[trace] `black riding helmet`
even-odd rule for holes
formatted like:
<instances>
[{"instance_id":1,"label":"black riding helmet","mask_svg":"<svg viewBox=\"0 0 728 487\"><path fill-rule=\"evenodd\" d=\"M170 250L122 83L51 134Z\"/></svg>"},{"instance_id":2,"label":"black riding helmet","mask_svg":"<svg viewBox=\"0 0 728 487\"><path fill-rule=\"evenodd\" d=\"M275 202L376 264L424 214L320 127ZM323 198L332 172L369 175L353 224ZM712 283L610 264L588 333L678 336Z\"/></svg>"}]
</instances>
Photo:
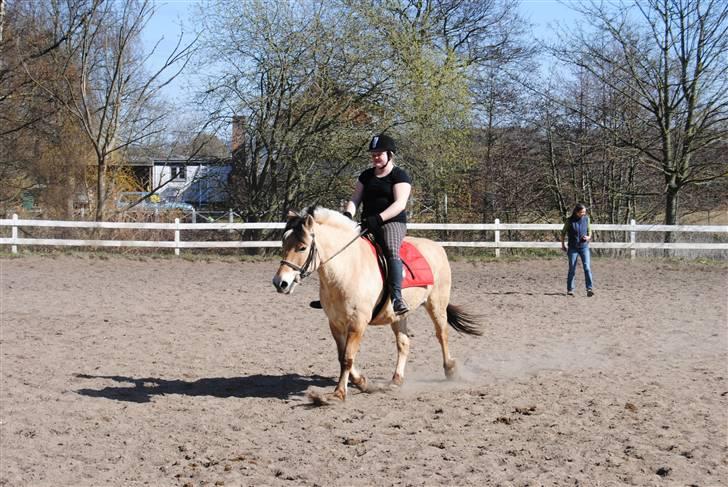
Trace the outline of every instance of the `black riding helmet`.
<instances>
[{"instance_id":1,"label":"black riding helmet","mask_svg":"<svg viewBox=\"0 0 728 487\"><path fill-rule=\"evenodd\" d=\"M387 152L396 153L396 145L394 139L384 134L380 134L373 137L370 141L368 151L371 152Z\"/></svg>"}]
</instances>

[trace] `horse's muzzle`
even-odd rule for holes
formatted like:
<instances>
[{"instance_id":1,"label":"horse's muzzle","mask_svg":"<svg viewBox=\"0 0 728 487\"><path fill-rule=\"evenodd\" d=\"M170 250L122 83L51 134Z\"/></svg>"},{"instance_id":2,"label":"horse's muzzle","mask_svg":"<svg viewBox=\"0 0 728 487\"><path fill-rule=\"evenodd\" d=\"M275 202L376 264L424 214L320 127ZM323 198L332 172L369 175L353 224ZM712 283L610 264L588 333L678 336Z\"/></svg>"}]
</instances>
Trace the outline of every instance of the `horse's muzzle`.
<instances>
[{"instance_id":1,"label":"horse's muzzle","mask_svg":"<svg viewBox=\"0 0 728 487\"><path fill-rule=\"evenodd\" d=\"M287 294L292 293L297 283L297 281L295 277L292 278L288 275L283 276L279 274L276 274L273 279L272 282L278 293Z\"/></svg>"}]
</instances>

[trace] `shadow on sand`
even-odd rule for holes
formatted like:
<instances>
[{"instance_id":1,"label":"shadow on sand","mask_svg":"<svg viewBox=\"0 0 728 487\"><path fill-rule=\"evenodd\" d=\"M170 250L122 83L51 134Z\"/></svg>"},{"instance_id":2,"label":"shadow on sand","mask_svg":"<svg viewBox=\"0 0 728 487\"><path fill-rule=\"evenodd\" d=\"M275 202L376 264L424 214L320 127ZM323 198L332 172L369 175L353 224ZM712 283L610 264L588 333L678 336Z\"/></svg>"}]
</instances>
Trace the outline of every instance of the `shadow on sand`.
<instances>
[{"instance_id":1,"label":"shadow on sand","mask_svg":"<svg viewBox=\"0 0 728 487\"><path fill-rule=\"evenodd\" d=\"M253 375L245 377L219 378L206 378L193 381L171 380L150 377L138 378L119 376L103 376L83 374L76 374L75 378L88 379L104 379L124 383L123 385L98 389L81 389L76 391L79 395L122 401L141 403L149 402L153 396L175 394L191 396L210 396L222 398L234 397L239 398L272 398L285 399L292 395L301 394L312 386L323 387L336 385L333 379L316 375L306 376L295 374L273 375Z\"/></svg>"}]
</instances>

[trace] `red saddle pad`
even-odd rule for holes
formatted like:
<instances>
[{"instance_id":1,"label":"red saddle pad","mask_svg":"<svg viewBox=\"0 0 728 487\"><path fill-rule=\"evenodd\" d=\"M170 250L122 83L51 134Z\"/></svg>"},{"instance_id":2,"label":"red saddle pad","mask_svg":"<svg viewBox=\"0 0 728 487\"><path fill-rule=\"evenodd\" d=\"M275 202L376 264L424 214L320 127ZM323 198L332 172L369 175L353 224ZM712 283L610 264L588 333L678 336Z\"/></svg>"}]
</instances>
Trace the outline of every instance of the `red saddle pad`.
<instances>
[{"instance_id":1,"label":"red saddle pad","mask_svg":"<svg viewBox=\"0 0 728 487\"><path fill-rule=\"evenodd\" d=\"M405 241L400 248L400 256L404 264L405 274L402 284L402 288L413 287L417 287L430 285L434 283L434 278L429 263L415 246Z\"/></svg>"},{"instance_id":2,"label":"red saddle pad","mask_svg":"<svg viewBox=\"0 0 728 487\"><path fill-rule=\"evenodd\" d=\"M433 275L429 264L416 247L405 240L400 249L400 256L403 262L403 266L404 274L402 284L402 288L413 287L423 287L434 283ZM376 249L369 239L365 239L370 246L376 256Z\"/></svg>"}]
</instances>

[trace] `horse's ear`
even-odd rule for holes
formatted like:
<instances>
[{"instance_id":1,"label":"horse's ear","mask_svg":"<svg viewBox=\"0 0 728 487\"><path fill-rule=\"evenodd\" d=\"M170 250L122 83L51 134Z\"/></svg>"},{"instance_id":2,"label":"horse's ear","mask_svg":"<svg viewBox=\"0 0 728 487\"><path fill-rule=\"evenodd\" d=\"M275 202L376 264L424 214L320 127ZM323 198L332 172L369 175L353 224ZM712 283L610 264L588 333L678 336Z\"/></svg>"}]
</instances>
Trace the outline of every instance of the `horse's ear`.
<instances>
[{"instance_id":1,"label":"horse's ear","mask_svg":"<svg viewBox=\"0 0 728 487\"><path fill-rule=\"evenodd\" d=\"M315 221L313 215L310 214L305 217L303 226L307 231L311 231L312 228Z\"/></svg>"},{"instance_id":2,"label":"horse's ear","mask_svg":"<svg viewBox=\"0 0 728 487\"><path fill-rule=\"evenodd\" d=\"M300 215L292 210L289 210L286 217L288 222L289 222L295 218L301 217L300 216Z\"/></svg>"}]
</instances>

